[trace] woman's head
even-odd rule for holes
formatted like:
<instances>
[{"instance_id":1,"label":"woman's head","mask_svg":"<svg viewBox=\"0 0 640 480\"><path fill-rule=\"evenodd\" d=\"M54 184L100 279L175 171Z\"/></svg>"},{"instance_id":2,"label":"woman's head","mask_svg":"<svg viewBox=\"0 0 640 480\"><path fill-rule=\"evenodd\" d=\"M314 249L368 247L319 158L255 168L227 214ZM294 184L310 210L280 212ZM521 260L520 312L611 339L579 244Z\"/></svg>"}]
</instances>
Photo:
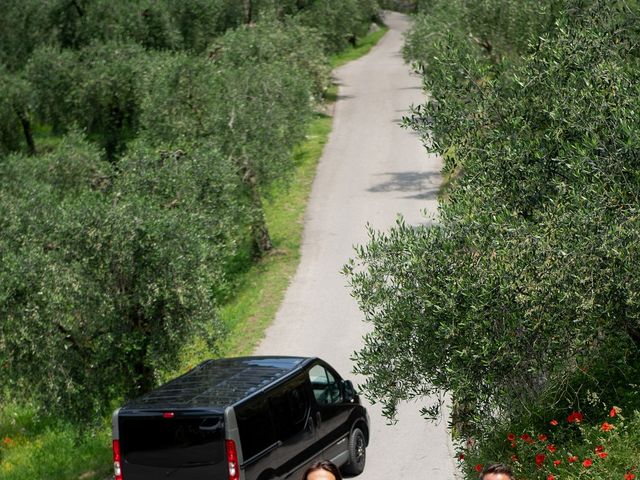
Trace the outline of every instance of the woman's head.
<instances>
[{"instance_id":1,"label":"woman's head","mask_svg":"<svg viewBox=\"0 0 640 480\"><path fill-rule=\"evenodd\" d=\"M331 462L326 460L314 464L306 470L305 474L303 475L302 480L343 480L339 470L337 466Z\"/></svg>"}]
</instances>

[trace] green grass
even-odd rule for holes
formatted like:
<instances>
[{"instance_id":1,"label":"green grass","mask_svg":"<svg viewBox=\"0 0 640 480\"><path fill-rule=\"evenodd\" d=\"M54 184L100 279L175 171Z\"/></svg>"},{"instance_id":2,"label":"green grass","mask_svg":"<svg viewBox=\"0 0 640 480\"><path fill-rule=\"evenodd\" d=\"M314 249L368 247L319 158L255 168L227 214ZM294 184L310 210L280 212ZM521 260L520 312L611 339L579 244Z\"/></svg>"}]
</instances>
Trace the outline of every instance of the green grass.
<instances>
[{"instance_id":1,"label":"green grass","mask_svg":"<svg viewBox=\"0 0 640 480\"><path fill-rule=\"evenodd\" d=\"M349 62L357 59L367 54L378 42L385 34L388 31L388 27L384 26L379 30L370 33L366 36L356 41L356 46L334 55L330 57L330 64L332 68L337 68Z\"/></svg>"}]
</instances>

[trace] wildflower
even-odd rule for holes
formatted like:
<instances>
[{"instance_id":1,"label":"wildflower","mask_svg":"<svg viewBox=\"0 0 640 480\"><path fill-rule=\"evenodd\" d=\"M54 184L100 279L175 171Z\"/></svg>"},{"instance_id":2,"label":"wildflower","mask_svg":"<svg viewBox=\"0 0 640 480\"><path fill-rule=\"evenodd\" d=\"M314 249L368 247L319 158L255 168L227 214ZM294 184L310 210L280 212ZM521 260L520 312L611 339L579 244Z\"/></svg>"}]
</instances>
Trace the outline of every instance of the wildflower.
<instances>
[{"instance_id":1,"label":"wildflower","mask_svg":"<svg viewBox=\"0 0 640 480\"><path fill-rule=\"evenodd\" d=\"M556 419L552 419L549 423L553 426L557 426L559 423Z\"/></svg>"},{"instance_id":2,"label":"wildflower","mask_svg":"<svg viewBox=\"0 0 640 480\"><path fill-rule=\"evenodd\" d=\"M604 459L605 458L609 455L608 454L607 452L598 452L597 454L599 457Z\"/></svg>"},{"instance_id":3,"label":"wildflower","mask_svg":"<svg viewBox=\"0 0 640 480\"><path fill-rule=\"evenodd\" d=\"M593 462L589 457L582 462L582 465L586 468L590 468L593 464Z\"/></svg>"},{"instance_id":4,"label":"wildflower","mask_svg":"<svg viewBox=\"0 0 640 480\"><path fill-rule=\"evenodd\" d=\"M550 473L547 477L547 480L555 480L555 476L551 474Z\"/></svg>"},{"instance_id":5,"label":"wildflower","mask_svg":"<svg viewBox=\"0 0 640 480\"><path fill-rule=\"evenodd\" d=\"M540 453L535 456L535 462L538 467L541 467L543 464L545 459L545 455Z\"/></svg>"},{"instance_id":6,"label":"wildflower","mask_svg":"<svg viewBox=\"0 0 640 480\"><path fill-rule=\"evenodd\" d=\"M614 425L604 422L601 426L602 431L607 432L612 430L615 428Z\"/></svg>"},{"instance_id":7,"label":"wildflower","mask_svg":"<svg viewBox=\"0 0 640 480\"><path fill-rule=\"evenodd\" d=\"M511 447L514 448L516 448L517 444L515 441L511 443Z\"/></svg>"},{"instance_id":8,"label":"wildflower","mask_svg":"<svg viewBox=\"0 0 640 480\"><path fill-rule=\"evenodd\" d=\"M582 413L577 411L573 411L567 418L568 422L571 423L581 423L584 417Z\"/></svg>"},{"instance_id":9,"label":"wildflower","mask_svg":"<svg viewBox=\"0 0 640 480\"><path fill-rule=\"evenodd\" d=\"M511 461L514 462L518 462L519 460L518 456L515 454L514 453L511 457Z\"/></svg>"},{"instance_id":10,"label":"wildflower","mask_svg":"<svg viewBox=\"0 0 640 480\"><path fill-rule=\"evenodd\" d=\"M539 433L538 438L541 442L547 441L546 440L549 438L544 434L540 434Z\"/></svg>"},{"instance_id":11,"label":"wildflower","mask_svg":"<svg viewBox=\"0 0 640 480\"><path fill-rule=\"evenodd\" d=\"M567 460L569 463L573 463L579 460L578 456L574 456L569 456Z\"/></svg>"},{"instance_id":12,"label":"wildflower","mask_svg":"<svg viewBox=\"0 0 640 480\"><path fill-rule=\"evenodd\" d=\"M525 433L526 434L521 435L521 437L520 437L524 442L529 444L533 444L535 441L530 435Z\"/></svg>"},{"instance_id":13,"label":"wildflower","mask_svg":"<svg viewBox=\"0 0 640 480\"><path fill-rule=\"evenodd\" d=\"M12 445L13 441L10 437L7 436L3 438L2 443L4 446L8 447Z\"/></svg>"},{"instance_id":14,"label":"wildflower","mask_svg":"<svg viewBox=\"0 0 640 480\"><path fill-rule=\"evenodd\" d=\"M594 450L596 453L604 451L604 447L601 445L597 445L599 446L596 446Z\"/></svg>"},{"instance_id":15,"label":"wildflower","mask_svg":"<svg viewBox=\"0 0 640 480\"><path fill-rule=\"evenodd\" d=\"M547 447L548 451L552 453L556 451L556 448L554 444L551 444L547 445Z\"/></svg>"},{"instance_id":16,"label":"wildflower","mask_svg":"<svg viewBox=\"0 0 640 480\"><path fill-rule=\"evenodd\" d=\"M627 472L624 477L624 480L634 480L636 478L635 474L631 473L632 472Z\"/></svg>"},{"instance_id":17,"label":"wildflower","mask_svg":"<svg viewBox=\"0 0 640 480\"><path fill-rule=\"evenodd\" d=\"M507 435L507 439L511 442L515 441L516 439L516 435L512 433L510 433Z\"/></svg>"},{"instance_id":18,"label":"wildflower","mask_svg":"<svg viewBox=\"0 0 640 480\"><path fill-rule=\"evenodd\" d=\"M483 468L483 465L482 464L478 464L475 466L475 470L478 472L481 472Z\"/></svg>"},{"instance_id":19,"label":"wildflower","mask_svg":"<svg viewBox=\"0 0 640 480\"><path fill-rule=\"evenodd\" d=\"M557 459L553 461L553 465L556 467L560 465L563 462L559 459Z\"/></svg>"},{"instance_id":20,"label":"wildflower","mask_svg":"<svg viewBox=\"0 0 640 480\"><path fill-rule=\"evenodd\" d=\"M464 453L460 453L458 457L459 460L462 461L463 461L465 457Z\"/></svg>"},{"instance_id":21,"label":"wildflower","mask_svg":"<svg viewBox=\"0 0 640 480\"><path fill-rule=\"evenodd\" d=\"M622 409L620 407L614 406L610 409L609 415L612 419L614 417L619 413L620 413Z\"/></svg>"}]
</instances>

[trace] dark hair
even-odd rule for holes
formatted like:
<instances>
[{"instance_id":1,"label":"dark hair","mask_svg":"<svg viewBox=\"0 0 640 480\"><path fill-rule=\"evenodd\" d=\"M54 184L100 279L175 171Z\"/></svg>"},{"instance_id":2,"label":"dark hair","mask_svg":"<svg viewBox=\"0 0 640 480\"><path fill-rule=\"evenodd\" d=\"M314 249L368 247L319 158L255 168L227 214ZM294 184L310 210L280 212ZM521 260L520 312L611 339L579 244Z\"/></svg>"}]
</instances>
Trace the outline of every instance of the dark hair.
<instances>
[{"instance_id":1,"label":"dark hair","mask_svg":"<svg viewBox=\"0 0 640 480\"><path fill-rule=\"evenodd\" d=\"M480 476L480 480L483 480L485 475L490 473L501 474L507 474L510 480L514 480L513 472L509 466L501 463L494 463L486 466L482 471Z\"/></svg>"},{"instance_id":2,"label":"dark hair","mask_svg":"<svg viewBox=\"0 0 640 480\"><path fill-rule=\"evenodd\" d=\"M324 460L316 463L310 466L305 472L301 480L307 480L309 474L315 471L322 470L327 471L334 475L336 480L343 480L342 476L338 468L335 464L328 460Z\"/></svg>"}]
</instances>

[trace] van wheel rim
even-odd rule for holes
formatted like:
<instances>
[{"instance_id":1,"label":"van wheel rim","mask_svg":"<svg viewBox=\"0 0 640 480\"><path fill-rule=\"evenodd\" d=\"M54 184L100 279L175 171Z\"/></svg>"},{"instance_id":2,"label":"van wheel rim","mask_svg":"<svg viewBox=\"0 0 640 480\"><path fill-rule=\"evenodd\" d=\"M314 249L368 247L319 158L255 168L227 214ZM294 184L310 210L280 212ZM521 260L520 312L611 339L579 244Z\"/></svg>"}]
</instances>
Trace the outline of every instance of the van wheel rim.
<instances>
[{"instance_id":1,"label":"van wheel rim","mask_svg":"<svg viewBox=\"0 0 640 480\"><path fill-rule=\"evenodd\" d=\"M355 447L356 459L357 463L362 463L364 460L366 453L364 442L362 435L358 435L356 438L356 449Z\"/></svg>"}]
</instances>

